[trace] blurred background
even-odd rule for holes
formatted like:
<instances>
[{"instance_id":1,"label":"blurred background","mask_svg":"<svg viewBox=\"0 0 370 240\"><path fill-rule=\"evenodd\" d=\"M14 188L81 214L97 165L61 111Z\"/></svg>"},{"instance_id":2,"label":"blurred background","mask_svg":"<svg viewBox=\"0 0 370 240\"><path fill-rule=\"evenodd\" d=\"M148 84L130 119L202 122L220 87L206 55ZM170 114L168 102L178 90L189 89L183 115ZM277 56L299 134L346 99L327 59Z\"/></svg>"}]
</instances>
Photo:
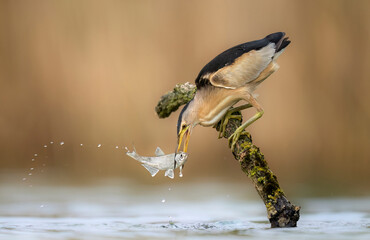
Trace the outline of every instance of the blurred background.
<instances>
[{"instance_id":1,"label":"blurred background","mask_svg":"<svg viewBox=\"0 0 370 240\"><path fill-rule=\"evenodd\" d=\"M159 119L154 110L159 98L178 83L193 82L203 66L221 52L237 44L262 38L268 34L279 31L285 31L293 42L279 59L280 69L263 83L257 91L260 102L265 110L265 115L249 128L255 144L259 146L284 189L293 189L288 194L369 194L370 145L370 81L368 72L370 61L370 2L338 0L302 1L285 0L277 1L70 1L34 1L0 0L0 174L17 176L16 181L20 181L32 167L34 175L43 176L52 181L88 182L93 179L122 178L147 184L158 184L172 181L162 176L153 177L138 163L125 155L125 146L131 149L135 146L140 155L152 155L158 145L167 153L173 152L176 146L176 125L178 112L165 119ZM184 169L184 179L176 177L175 181L199 183L205 181L237 182L252 185L232 156L225 139L218 139L218 133L212 128L197 127L193 132L189 146L190 158ZM245 117L250 116L254 111L245 111Z\"/></svg>"}]
</instances>

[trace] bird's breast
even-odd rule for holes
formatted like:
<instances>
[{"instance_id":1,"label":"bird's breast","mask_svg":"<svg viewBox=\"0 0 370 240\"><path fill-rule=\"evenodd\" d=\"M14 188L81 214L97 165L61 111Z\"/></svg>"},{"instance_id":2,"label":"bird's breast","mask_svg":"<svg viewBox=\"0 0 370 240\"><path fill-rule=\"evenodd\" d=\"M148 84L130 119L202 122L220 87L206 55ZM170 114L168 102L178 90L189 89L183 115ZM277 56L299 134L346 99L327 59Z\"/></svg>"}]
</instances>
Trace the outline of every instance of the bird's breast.
<instances>
[{"instance_id":1,"label":"bird's breast","mask_svg":"<svg viewBox=\"0 0 370 240\"><path fill-rule=\"evenodd\" d=\"M238 90L233 90L213 87L209 92L200 93L199 98L202 103L198 113L199 124L203 126L211 126L217 123L226 113L228 109L238 102L241 98L240 94L239 94Z\"/></svg>"}]
</instances>

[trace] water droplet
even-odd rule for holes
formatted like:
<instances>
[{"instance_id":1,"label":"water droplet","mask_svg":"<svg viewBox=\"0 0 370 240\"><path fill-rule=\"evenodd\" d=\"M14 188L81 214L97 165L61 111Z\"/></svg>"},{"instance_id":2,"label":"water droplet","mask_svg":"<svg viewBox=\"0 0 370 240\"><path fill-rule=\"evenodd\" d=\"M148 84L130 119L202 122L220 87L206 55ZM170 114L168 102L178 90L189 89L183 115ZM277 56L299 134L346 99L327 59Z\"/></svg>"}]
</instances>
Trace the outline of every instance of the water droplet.
<instances>
[{"instance_id":1,"label":"water droplet","mask_svg":"<svg viewBox=\"0 0 370 240\"><path fill-rule=\"evenodd\" d=\"M26 179L27 178L22 178L22 181L25 181Z\"/></svg>"},{"instance_id":2,"label":"water droplet","mask_svg":"<svg viewBox=\"0 0 370 240\"><path fill-rule=\"evenodd\" d=\"M125 150L129 151L129 150L126 146L125 148L124 146Z\"/></svg>"},{"instance_id":3,"label":"water droplet","mask_svg":"<svg viewBox=\"0 0 370 240\"><path fill-rule=\"evenodd\" d=\"M34 186L30 185L28 186L32 188Z\"/></svg>"},{"instance_id":4,"label":"water droplet","mask_svg":"<svg viewBox=\"0 0 370 240\"><path fill-rule=\"evenodd\" d=\"M114 147L117 149L120 147L118 146Z\"/></svg>"},{"instance_id":5,"label":"water droplet","mask_svg":"<svg viewBox=\"0 0 370 240\"><path fill-rule=\"evenodd\" d=\"M30 168L31 171L35 169L34 168Z\"/></svg>"},{"instance_id":6,"label":"water droplet","mask_svg":"<svg viewBox=\"0 0 370 240\"><path fill-rule=\"evenodd\" d=\"M164 199L163 198L161 202L164 203L167 201Z\"/></svg>"},{"instance_id":7,"label":"water droplet","mask_svg":"<svg viewBox=\"0 0 370 240\"><path fill-rule=\"evenodd\" d=\"M45 205L40 205L40 208L43 208L44 206Z\"/></svg>"},{"instance_id":8,"label":"water droplet","mask_svg":"<svg viewBox=\"0 0 370 240\"><path fill-rule=\"evenodd\" d=\"M97 147L99 148L103 145L100 144L98 144Z\"/></svg>"},{"instance_id":9,"label":"water droplet","mask_svg":"<svg viewBox=\"0 0 370 240\"><path fill-rule=\"evenodd\" d=\"M168 188L169 191L171 191L171 188Z\"/></svg>"},{"instance_id":10,"label":"water droplet","mask_svg":"<svg viewBox=\"0 0 370 240\"><path fill-rule=\"evenodd\" d=\"M39 155L35 153L34 156L37 157Z\"/></svg>"},{"instance_id":11,"label":"water droplet","mask_svg":"<svg viewBox=\"0 0 370 240\"><path fill-rule=\"evenodd\" d=\"M53 144L55 142L51 141L50 144Z\"/></svg>"},{"instance_id":12,"label":"water droplet","mask_svg":"<svg viewBox=\"0 0 370 240\"><path fill-rule=\"evenodd\" d=\"M41 165L44 167L47 165L45 163Z\"/></svg>"},{"instance_id":13,"label":"water droplet","mask_svg":"<svg viewBox=\"0 0 370 240\"><path fill-rule=\"evenodd\" d=\"M43 173L45 171L43 169L39 172Z\"/></svg>"},{"instance_id":14,"label":"water droplet","mask_svg":"<svg viewBox=\"0 0 370 240\"><path fill-rule=\"evenodd\" d=\"M33 159L32 157L31 161L35 161L34 157Z\"/></svg>"},{"instance_id":15,"label":"water droplet","mask_svg":"<svg viewBox=\"0 0 370 240\"><path fill-rule=\"evenodd\" d=\"M80 146L82 147L83 145L81 142Z\"/></svg>"},{"instance_id":16,"label":"water droplet","mask_svg":"<svg viewBox=\"0 0 370 240\"><path fill-rule=\"evenodd\" d=\"M61 143L60 141L60 145L64 145L64 144L63 140Z\"/></svg>"},{"instance_id":17,"label":"water droplet","mask_svg":"<svg viewBox=\"0 0 370 240\"><path fill-rule=\"evenodd\" d=\"M44 148L47 148L47 145L44 145Z\"/></svg>"},{"instance_id":18,"label":"water droplet","mask_svg":"<svg viewBox=\"0 0 370 240\"><path fill-rule=\"evenodd\" d=\"M27 174L30 176L33 174L31 173Z\"/></svg>"},{"instance_id":19,"label":"water droplet","mask_svg":"<svg viewBox=\"0 0 370 240\"><path fill-rule=\"evenodd\" d=\"M180 169L179 173L179 177L183 177L182 170L183 166L180 166L179 170Z\"/></svg>"}]
</instances>

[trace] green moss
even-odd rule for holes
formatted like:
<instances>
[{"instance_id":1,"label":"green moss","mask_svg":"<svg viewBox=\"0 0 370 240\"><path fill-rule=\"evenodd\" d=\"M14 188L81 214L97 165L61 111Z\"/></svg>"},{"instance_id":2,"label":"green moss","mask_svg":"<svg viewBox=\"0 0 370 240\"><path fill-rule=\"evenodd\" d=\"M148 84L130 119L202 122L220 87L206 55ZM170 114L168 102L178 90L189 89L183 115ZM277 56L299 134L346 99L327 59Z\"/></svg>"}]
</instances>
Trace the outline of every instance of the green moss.
<instances>
[{"instance_id":1,"label":"green moss","mask_svg":"<svg viewBox=\"0 0 370 240\"><path fill-rule=\"evenodd\" d=\"M273 200L271 201L276 202L277 198L282 194L283 194L282 190L279 188L277 188L272 195L269 195L267 196L269 200Z\"/></svg>"},{"instance_id":2,"label":"green moss","mask_svg":"<svg viewBox=\"0 0 370 240\"><path fill-rule=\"evenodd\" d=\"M256 180L260 183L264 183L265 181L265 177L260 177Z\"/></svg>"},{"instance_id":3,"label":"green moss","mask_svg":"<svg viewBox=\"0 0 370 240\"><path fill-rule=\"evenodd\" d=\"M249 154L250 158L255 159L259 161L265 162L264 159L264 155L260 152L259 148L254 145L253 144L249 150Z\"/></svg>"},{"instance_id":4,"label":"green moss","mask_svg":"<svg viewBox=\"0 0 370 240\"><path fill-rule=\"evenodd\" d=\"M268 211L271 212L274 210L275 210L275 209L272 203L271 202L267 202L266 204L265 202L265 205Z\"/></svg>"},{"instance_id":5,"label":"green moss","mask_svg":"<svg viewBox=\"0 0 370 240\"><path fill-rule=\"evenodd\" d=\"M262 192L263 198L266 204L269 203L271 204L266 206L267 209L273 207L276 202L278 197L285 193L281 190L277 181L273 174L268 168L267 166L260 166L256 165L251 168L251 169L249 173L249 177L259 185L256 187L263 189ZM258 153L253 153L256 154Z\"/></svg>"},{"instance_id":6,"label":"green moss","mask_svg":"<svg viewBox=\"0 0 370 240\"><path fill-rule=\"evenodd\" d=\"M239 146L243 149L241 150L244 151L251 148L252 144L249 142L246 141L244 142Z\"/></svg>"},{"instance_id":7,"label":"green moss","mask_svg":"<svg viewBox=\"0 0 370 240\"><path fill-rule=\"evenodd\" d=\"M260 177L265 177L266 174L265 173L269 170L265 168L260 166L254 166L251 170L250 172L250 176L253 177L255 176Z\"/></svg>"},{"instance_id":8,"label":"green moss","mask_svg":"<svg viewBox=\"0 0 370 240\"><path fill-rule=\"evenodd\" d=\"M249 155L252 155L250 156L257 154L258 150L258 148L257 150L255 146L254 146L250 148Z\"/></svg>"}]
</instances>

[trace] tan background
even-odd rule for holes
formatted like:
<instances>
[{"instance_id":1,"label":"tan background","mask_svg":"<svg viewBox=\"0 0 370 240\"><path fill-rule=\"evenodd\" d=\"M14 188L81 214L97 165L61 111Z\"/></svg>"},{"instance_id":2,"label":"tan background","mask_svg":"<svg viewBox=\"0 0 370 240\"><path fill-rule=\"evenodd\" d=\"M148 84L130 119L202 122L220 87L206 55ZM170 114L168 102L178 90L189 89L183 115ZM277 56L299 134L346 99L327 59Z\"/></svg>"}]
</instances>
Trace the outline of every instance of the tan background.
<instances>
[{"instance_id":1,"label":"tan background","mask_svg":"<svg viewBox=\"0 0 370 240\"><path fill-rule=\"evenodd\" d=\"M154 108L160 96L171 89L176 83L193 82L201 68L221 51L240 43L261 38L272 32L285 31L293 42L279 59L280 70L274 74L258 89L259 99L265 110L265 115L250 128L254 141L263 151L271 167L285 186L320 186L323 192L348 186L347 190L360 193L369 192L370 94L369 66L370 62L370 1L147 1L13 1L0 1L0 168L5 172L15 169L24 170L34 164L40 168L42 164L53 177L64 176L78 178L101 177L123 177L151 182L152 178L139 164L125 156L122 147L135 145L140 154L152 155L158 145L167 153L175 150L177 113L165 120L157 119ZM211 128L196 127L189 143L190 159L184 170L184 181L210 179L246 181L229 150L225 140L218 140L216 131ZM57 143L64 141L64 145L50 145L50 141ZM169 181L162 176L153 181ZM33 164L31 159L36 152L38 156ZM121 150L114 149L117 144Z\"/></svg>"}]
</instances>

